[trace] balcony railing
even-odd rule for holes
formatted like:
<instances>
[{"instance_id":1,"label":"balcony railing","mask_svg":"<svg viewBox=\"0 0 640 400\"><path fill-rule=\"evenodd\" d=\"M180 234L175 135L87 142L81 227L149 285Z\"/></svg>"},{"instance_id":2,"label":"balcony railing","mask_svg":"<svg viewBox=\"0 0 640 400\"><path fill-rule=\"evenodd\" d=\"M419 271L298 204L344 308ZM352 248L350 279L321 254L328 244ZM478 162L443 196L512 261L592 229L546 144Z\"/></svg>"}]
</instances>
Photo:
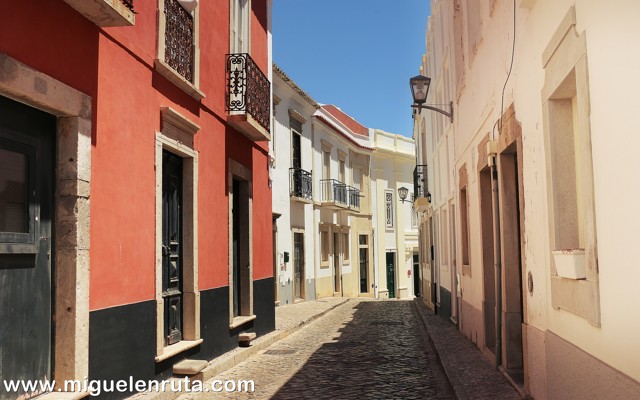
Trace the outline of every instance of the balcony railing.
<instances>
[{"instance_id":1,"label":"balcony railing","mask_svg":"<svg viewBox=\"0 0 640 400\"><path fill-rule=\"evenodd\" d=\"M333 179L324 179L320 180L321 192L321 201L333 203L346 207L348 206L347 191L347 185L337 180Z\"/></svg>"},{"instance_id":2,"label":"balcony railing","mask_svg":"<svg viewBox=\"0 0 640 400\"><path fill-rule=\"evenodd\" d=\"M302 169L296 168L290 168L290 196L295 197L312 200L312 176L311 172L306 171Z\"/></svg>"},{"instance_id":3,"label":"balcony railing","mask_svg":"<svg viewBox=\"0 0 640 400\"><path fill-rule=\"evenodd\" d=\"M130 10L133 11L133 1L135 0L121 0L124 6Z\"/></svg>"},{"instance_id":4,"label":"balcony railing","mask_svg":"<svg viewBox=\"0 0 640 400\"><path fill-rule=\"evenodd\" d=\"M414 202L417 198L428 198L430 197L428 188L427 165L416 165L414 172L414 193L413 198Z\"/></svg>"},{"instance_id":5,"label":"balcony railing","mask_svg":"<svg viewBox=\"0 0 640 400\"><path fill-rule=\"evenodd\" d=\"M360 208L360 196L361 198L360 190L354 187L348 186L347 189L349 204L349 208L357 210L361 209Z\"/></svg>"},{"instance_id":6,"label":"balcony railing","mask_svg":"<svg viewBox=\"0 0 640 400\"><path fill-rule=\"evenodd\" d=\"M253 140L270 140L270 121L271 117L270 100L270 82L248 53L227 54L226 66L227 88L227 110L231 116L242 116L243 122L238 124L243 133ZM254 126L254 120L258 126Z\"/></svg>"}]
</instances>

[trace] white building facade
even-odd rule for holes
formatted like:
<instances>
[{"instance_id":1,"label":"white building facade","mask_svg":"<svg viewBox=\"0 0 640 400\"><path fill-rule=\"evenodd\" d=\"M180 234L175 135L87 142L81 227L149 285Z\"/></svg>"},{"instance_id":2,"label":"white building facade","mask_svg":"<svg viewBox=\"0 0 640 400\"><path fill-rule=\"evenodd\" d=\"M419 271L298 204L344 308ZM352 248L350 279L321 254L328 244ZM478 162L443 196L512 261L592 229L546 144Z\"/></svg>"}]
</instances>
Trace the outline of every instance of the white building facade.
<instances>
[{"instance_id":1,"label":"white building facade","mask_svg":"<svg viewBox=\"0 0 640 400\"><path fill-rule=\"evenodd\" d=\"M273 195L272 204L273 212L274 268L276 303L283 304L290 304L296 301L316 298L315 282L313 189L312 172L314 159L312 141L313 131L312 116L320 106L290 79L278 66L274 65L273 95L274 103L274 119L270 153L271 157L270 174Z\"/></svg>"},{"instance_id":2,"label":"white building facade","mask_svg":"<svg viewBox=\"0 0 640 400\"><path fill-rule=\"evenodd\" d=\"M404 298L420 295L420 272L418 264L418 214L413 210L412 201L414 192L412 178L415 162L415 144L411 138L374 129L370 129L375 148L372 158L372 201L374 224L376 298ZM401 187L408 189L408 195L404 203L400 200L398 191Z\"/></svg>"},{"instance_id":3,"label":"white building facade","mask_svg":"<svg viewBox=\"0 0 640 400\"><path fill-rule=\"evenodd\" d=\"M632 312L640 302L635 283L640 276L635 264L634 228L640 216L633 202L640 189L635 151L640 145L638 120L633 115L639 101L630 96L640 84L636 66L640 59L637 49L639 3L634 1L593 2L582 0L432 1L427 34L427 50L420 73L432 78L427 104L446 104L453 100L454 122L428 109L416 114L414 128L419 165L426 165L431 204L424 203L420 232L421 265L426 286L435 287L432 306L444 308L448 290L452 320L521 391L539 399L640 398L640 344L634 337L640 325L640 314Z\"/></svg>"}]
</instances>

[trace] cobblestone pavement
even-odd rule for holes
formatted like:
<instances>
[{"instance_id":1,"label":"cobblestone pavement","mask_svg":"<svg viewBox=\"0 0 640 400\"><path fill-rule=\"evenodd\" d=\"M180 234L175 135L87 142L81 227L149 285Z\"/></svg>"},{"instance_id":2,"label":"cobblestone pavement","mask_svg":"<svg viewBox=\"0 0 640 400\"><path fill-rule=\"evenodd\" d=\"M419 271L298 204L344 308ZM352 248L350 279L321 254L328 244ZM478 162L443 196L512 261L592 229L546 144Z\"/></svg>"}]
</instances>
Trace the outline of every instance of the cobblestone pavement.
<instances>
[{"instance_id":1,"label":"cobblestone pavement","mask_svg":"<svg viewBox=\"0 0 640 400\"><path fill-rule=\"evenodd\" d=\"M278 342L259 354L213 378L217 380L240 379L255 381L255 393L184 394L180 400L213 398L246 399L452 399L453 395L436 357L434 348L426 338L426 334L411 301L372 301L350 300L292 335ZM211 387L211 380L204 385Z\"/></svg>"},{"instance_id":2,"label":"cobblestone pavement","mask_svg":"<svg viewBox=\"0 0 640 400\"><path fill-rule=\"evenodd\" d=\"M422 304L420 299L414 301L427 326L429 334L438 352L440 360L446 371L448 377L455 390L456 396L461 400L471 399L476 400L518 400L522 398L502 375L490 363L482 354L479 349L452 324L439 316L435 315Z\"/></svg>"}]
</instances>

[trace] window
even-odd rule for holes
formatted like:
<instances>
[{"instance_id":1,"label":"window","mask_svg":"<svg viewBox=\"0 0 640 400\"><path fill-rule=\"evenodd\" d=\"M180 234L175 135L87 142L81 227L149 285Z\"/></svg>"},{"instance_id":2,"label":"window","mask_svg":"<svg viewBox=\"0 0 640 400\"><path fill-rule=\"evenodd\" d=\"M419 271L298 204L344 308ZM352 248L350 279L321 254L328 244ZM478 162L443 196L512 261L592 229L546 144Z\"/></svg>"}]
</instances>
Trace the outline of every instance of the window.
<instances>
[{"instance_id":1,"label":"window","mask_svg":"<svg viewBox=\"0 0 640 400\"><path fill-rule=\"evenodd\" d=\"M330 179L330 160L331 156L329 151L323 151L323 178L326 179Z\"/></svg>"},{"instance_id":2,"label":"window","mask_svg":"<svg viewBox=\"0 0 640 400\"><path fill-rule=\"evenodd\" d=\"M586 33L577 34L575 8L571 6L542 54L545 77L542 93L546 163L548 180L549 232L552 271L551 282L551 292L552 306L570 311L596 325L600 325L597 243L595 217L590 121L590 107Z\"/></svg>"},{"instance_id":3,"label":"window","mask_svg":"<svg viewBox=\"0 0 640 400\"><path fill-rule=\"evenodd\" d=\"M361 168L353 168L352 170L353 186L360 191L362 190L362 181L363 177L362 170Z\"/></svg>"},{"instance_id":4,"label":"window","mask_svg":"<svg viewBox=\"0 0 640 400\"><path fill-rule=\"evenodd\" d=\"M394 219L393 196L393 192L388 190L385 193L386 224L386 228L393 228L394 226Z\"/></svg>"},{"instance_id":5,"label":"window","mask_svg":"<svg viewBox=\"0 0 640 400\"><path fill-rule=\"evenodd\" d=\"M249 53L249 13L250 7L249 0L231 0L231 53Z\"/></svg>"},{"instance_id":6,"label":"window","mask_svg":"<svg viewBox=\"0 0 640 400\"><path fill-rule=\"evenodd\" d=\"M329 234L329 230L321 230L320 235L321 244L320 242L321 250L321 262L324 267L324 265L328 266L329 262L329 255L330 251L329 248L330 244L329 239L330 235Z\"/></svg>"},{"instance_id":7,"label":"window","mask_svg":"<svg viewBox=\"0 0 640 400\"><path fill-rule=\"evenodd\" d=\"M411 227L414 229L418 229L419 225L419 216L417 212L412 207L411 214Z\"/></svg>"},{"instance_id":8,"label":"window","mask_svg":"<svg viewBox=\"0 0 640 400\"><path fill-rule=\"evenodd\" d=\"M198 24L199 18L197 1L158 0L159 21L157 46L157 58L155 62L155 67L158 72L193 97L199 100L205 97L199 89L199 71Z\"/></svg>"},{"instance_id":9,"label":"window","mask_svg":"<svg viewBox=\"0 0 640 400\"><path fill-rule=\"evenodd\" d=\"M339 181L343 183L345 183L346 179L345 178L345 162L342 158L339 163Z\"/></svg>"}]
</instances>

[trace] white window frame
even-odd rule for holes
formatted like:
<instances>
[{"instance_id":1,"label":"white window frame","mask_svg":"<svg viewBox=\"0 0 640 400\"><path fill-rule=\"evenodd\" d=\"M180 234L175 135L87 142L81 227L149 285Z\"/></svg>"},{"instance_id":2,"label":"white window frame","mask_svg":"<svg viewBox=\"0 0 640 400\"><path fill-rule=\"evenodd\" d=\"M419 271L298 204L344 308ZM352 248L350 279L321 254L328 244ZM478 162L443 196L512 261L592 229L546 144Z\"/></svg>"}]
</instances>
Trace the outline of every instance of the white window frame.
<instances>
[{"instance_id":1,"label":"white window frame","mask_svg":"<svg viewBox=\"0 0 640 400\"><path fill-rule=\"evenodd\" d=\"M242 53L246 53L250 54L251 34L251 0L230 0L230 53L235 54ZM241 43L238 43L237 38L241 37Z\"/></svg>"},{"instance_id":2,"label":"white window frame","mask_svg":"<svg viewBox=\"0 0 640 400\"><path fill-rule=\"evenodd\" d=\"M193 82L187 80L170 66L165 60L166 42L165 36L166 28L165 9L164 0L157 0L158 19L157 42L157 53L154 62L155 69L163 76L197 100L203 99L205 95L200 89L200 68L199 37L199 6L196 2L196 8L192 11L193 19Z\"/></svg>"}]
</instances>

